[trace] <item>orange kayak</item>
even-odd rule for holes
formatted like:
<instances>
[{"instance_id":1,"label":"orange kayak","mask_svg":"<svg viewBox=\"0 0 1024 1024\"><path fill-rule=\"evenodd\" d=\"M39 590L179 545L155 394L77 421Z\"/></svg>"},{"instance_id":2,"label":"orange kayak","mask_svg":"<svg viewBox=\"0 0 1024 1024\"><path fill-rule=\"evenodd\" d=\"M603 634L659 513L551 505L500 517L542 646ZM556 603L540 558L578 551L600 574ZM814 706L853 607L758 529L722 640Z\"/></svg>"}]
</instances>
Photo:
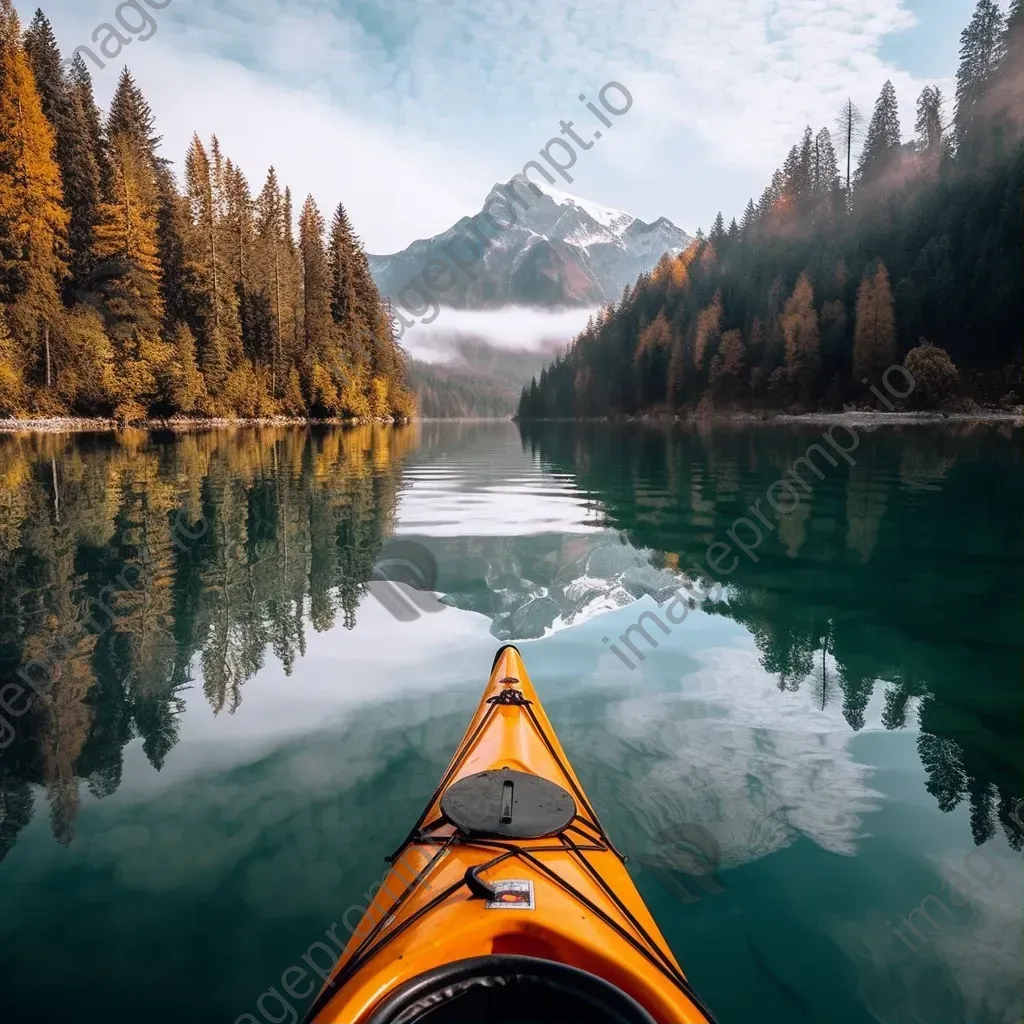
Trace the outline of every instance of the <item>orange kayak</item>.
<instances>
[{"instance_id":1,"label":"orange kayak","mask_svg":"<svg viewBox=\"0 0 1024 1024\"><path fill-rule=\"evenodd\" d=\"M392 866L306 1019L317 1024L420 1024L585 1021L589 1024L706 1024L715 1020L693 991L628 874L623 859L607 837L546 716L515 646L499 648L480 704L433 797L403 844L388 860Z\"/></svg>"}]
</instances>

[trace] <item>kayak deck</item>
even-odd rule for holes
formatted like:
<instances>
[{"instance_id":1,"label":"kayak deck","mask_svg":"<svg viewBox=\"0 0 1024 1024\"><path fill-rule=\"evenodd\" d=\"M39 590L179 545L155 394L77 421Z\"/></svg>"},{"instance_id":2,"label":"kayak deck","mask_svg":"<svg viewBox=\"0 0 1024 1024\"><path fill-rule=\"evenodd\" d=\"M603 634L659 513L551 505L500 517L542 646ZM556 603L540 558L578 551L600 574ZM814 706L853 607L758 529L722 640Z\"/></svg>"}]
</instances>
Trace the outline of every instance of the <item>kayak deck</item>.
<instances>
[{"instance_id":1,"label":"kayak deck","mask_svg":"<svg viewBox=\"0 0 1024 1024\"><path fill-rule=\"evenodd\" d=\"M532 957L563 964L597 976L625 992L661 1024L703 1024L712 1019L692 990L627 872L623 858L608 839L545 714L516 648L507 645L497 653L489 682L466 733L425 810L402 845L388 859L392 865L308 1018L320 1024L366 1022L402 985L445 964L481 957Z\"/></svg>"}]
</instances>

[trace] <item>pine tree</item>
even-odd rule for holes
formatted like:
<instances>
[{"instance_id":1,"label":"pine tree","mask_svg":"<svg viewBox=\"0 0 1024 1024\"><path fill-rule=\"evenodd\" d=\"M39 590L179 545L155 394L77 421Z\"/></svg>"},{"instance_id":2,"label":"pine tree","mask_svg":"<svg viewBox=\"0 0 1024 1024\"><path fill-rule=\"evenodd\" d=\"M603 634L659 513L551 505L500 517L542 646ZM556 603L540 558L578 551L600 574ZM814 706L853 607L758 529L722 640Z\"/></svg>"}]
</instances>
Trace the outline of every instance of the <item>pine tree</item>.
<instances>
[{"instance_id":1,"label":"pine tree","mask_svg":"<svg viewBox=\"0 0 1024 1024\"><path fill-rule=\"evenodd\" d=\"M357 321L360 317L359 303L357 295L354 262L357 256L357 241L343 204L339 203L332 222L328 251L331 276L331 310L334 321L341 329L346 340L355 338Z\"/></svg>"},{"instance_id":2,"label":"pine tree","mask_svg":"<svg viewBox=\"0 0 1024 1024\"><path fill-rule=\"evenodd\" d=\"M227 159L224 171L224 186L225 204L224 231L229 259L229 273L236 298L242 351L256 373L262 404L269 400L273 385L271 378L274 355L274 327L269 296L257 285L255 259L255 209L248 182L240 168Z\"/></svg>"},{"instance_id":3,"label":"pine tree","mask_svg":"<svg viewBox=\"0 0 1024 1024\"><path fill-rule=\"evenodd\" d=\"M741 224L741 237L748 238L755 227L757 222L757 211L754 204L753 199L749 199L745 208Z\"/></svg>"},{"instance_id":4,"label":"pine tree","mask_svg":"<svg viewBox=\"0 0 1024 1024\"><path fill-rule=\"evenodd\" d=\"M249 185L242 171L229 158L226 162L224 180L225 206L224 229L229 239L230 267L231 280L242 293L252 288L252 249L255 231L254 226L254 206Z\"/></svg>"},{"instance_id":5,"label":"pine tree","mask_svg":"<svg viewBox=\"0 0 1024 1024\"><path fill-rule=\"evenodd\" d=\"M995 121L995 130L1010 145L1019 144L1024 135L1024 120L1019 113L1024 107L1024 0L1012 0L1008 10L1002 45L1004 54L996 73L986 101L986 107Z\"/></svg>"},{"instance_id":6,"label":"pine tree","mask_svg":"<svg viewBox=\"0 0 1024 1024\"><path fill-rule=\"evenodd\" d=\"M864 183L876 179L888 166L892 155L900 146L900 125L897 98L891 81L887 80L882 89L876 104L868 127L864 145L858 165L858 181Z\"/></svg>"},{"instance_id":7,"label":"pine tree","mask_svg":"<svg viewBox=\"0 0 1024 1024\"><path fill-rule=\"evenodd\" d=\"M830 132L827 128L822 128L815 137L811 159L811 178L812 206L816 220L828 224L841 204L839 174L835 150Z\"/></svg>"},{"instance_id":8,"label":"pine tree","mask_svg":"<svg viewBox=\"0 0 1024 1024\"><path fill-rule=\"evenodd\" d=\"M304 319L304 305L302 293L303 271L301 257L294 233L295 222L292 197L290 188L285 186L282 203L282 218L284 233L283 241L285 297L285 308L290 314L286 327L287 351L284 361L285 366L299 365L305 332Z\"/></svg>"},{"instance_id":9,"label":"pine tree","mask_svg":"<svg viewBox=\"0 0 1024 1024\"><path fill-rule=\"evenodd\" d=\"M284 359L284 325L286 318L283 302L286 291L286 270L287 256L284 252L283 200L275 170L272 166L255 205L255 226L257 243L256 270L257 287L268 297L272 318L271 396L278 397L288 374Z\"/></svg>"},{"instance_id":10,"label":"pine tree","mask_svg":"<svg viewBox=\"0 0 1024 1024\"><path fill-rule=\"evenodd\" d=\"M333 218L328 245L328 260L331 277L331 308L343 382L340 395L342 408L350 415L384 415L388 412L389 396L387 388L382 386L389 378L387 359L382 353L384 345L391 343L391 324L380 315L380 300L370 277L364 254L343 205L339 204Z\"/></svg>"},{"instance_id":11,"label":"pine tree","mask_svg":"<svg viewBox=\"0 0 1024 1024\"><path fill-rule=\"evenodd\" d=\"M792 207L792 198L787 189L786 175L784 169L777 169L772 178L771 183L762 196L759 211L760 217L769 230L776 231L784 224ZM796 159L795 146L787 158L787 163L792 166Z\"/></svg>"},{"instance_id":12,"label":"pine tree","mask_svg":"<svg viewBox=\"0 0 1024 1024\"><path fill-rule=\"evenodd\" d=\"M172 334L176 325L186 325L194 338L203 333L207 325L209 307L199 255L197 249L188 200L179 193L173 173L168 166L161 166L157 172L159 258L162 272L161 281L161 294L164 305L168 334Z\"/></svg>"},{"instance_id":13,"label":"pine tree","mask_svg":"<svg viewBox=\"0 0 1024 1024\"><path fill-rule=\"evenodd\" d=\"M394 319L389 309L385 307L371 273L364 248L345 217L335 219L340 255L344 256L345 273L337 279L342 286L337 296L339 309L343 309L346 301L351 300L350 323L340 325L338 354L346 381L342 394L343 408L355 415L387 416L394 413L408 415L413 401L407 385L404 358L393 338ZM358 396L365 390L369 406ZM361 382L368 372L368 387Z\"/></svg>"},{"instance_id":14,"label":"pine tree","mask_svg":"<svg viewBox=\"0 0 1024 1024\"><path fill-rule=\"evenodd\" d=\"M946 127L943 120L943 108L944 100L941 90L934 86L925 86L918 99L915 126L919 150L929 154L939 155L946 151Z\"/></svg>"},{"instance_id":15,"label":"pine tree","mask_svg":"<svg viewBox=\"0 0 1024 1024\"><path fill-rule=\"evenodd\" d=\"M784 163L782 170L784 181L774 208L773 217L776 229L785 225L792 227L801 212L804 197L806 193L808 168L804 165L800 148L794 145L790 150Z\"/></svg>"},{"instance_id":16,"label":"pine tree","mask_svg":"<svg viewBox=\"0 0 1024 1024\"><path fill-rule=\"evenodd\" d=\"M1003 56L1006 42L1004 17L995 0L979 0L970 23L961 34L960 61L957 73L956 110L954 120L957 145L961 147L972 143L972 130L978 122L979 110L994 73Z\"/></svg>"},{"instance_id":17,"label":"pine tree","mask_svg":"<svg viewBox=\"0 0 1024 1024\"><path fill-rule=\"evenodd\" d=\"M863 277L858 292L855 319L853 350L853 374L855 379L860 381L889 367L896 360L896 341L893 302L887 269L881 260L876 260L873 266L868 268Z\"/></svg>"},{"instance_id":18,"label":"pine tree","mask_svg":"<svg viewBox=\"0 0 1024 1024\"><path fill-rule=\"evenodd\" d=\"M118 269L126 263L135 264L157 283L161 274L156 234L157 182L144 154L126 136L114 136L112 141L114 186L109 200L101 209L101 223L97 230L96 252L99 257L111 261ZM158 323L162 316L162 307L159 315L154 315L153 322Z\"/></svg>"},{"instance_id":19,"label":"pine tree","mask_svg":"<svg viewBox=\"0 0 1024 1024\"><path fill-rule=\"evenodd\" d=\"M806 215L812 206L815 196L816 163L814 137L811 129L808 125L804 131L795 168L795 178L791 183L790 187L793 194L798 212L802 215Z\"/></svg>"},{"instance_id":20,"label":"pine tree","mask_svg":"<svg viewBox=\"0 0 1024 1024\"><path fill-rule=\"evenodd\" d=\"M638 407L659 403L666 399L667 363L670 357L673 340L671 326L662 311L639 332L634 358L634 385Z\"/></svg>"},{"instance_id":21,"label":"pine tree","mask_svg":"<svg viewBox=\"0 0 1024 1024\"><path fill-rule=\"evenodd\" d=\"M90 150L98 171L98 196L101 198L109 193L111 185L111 173L106 140L103 133L103 120L95 100L91 75L81 53L76 53L72 59L71 67L68 74L69 89L79 111Z\"/></svg>"},{"instance_id":22,"label":"pine tree","mask_svg":"<svg viewBox=\"0 0 1024 1024\"><path fill-rule=\"evenodd\" d=\"M214 329L219 327L219 286L218 273L220 269L217 251L217 237L213 187L210 163L205 149L198 135L194 134L185 160L185 193L189 203L192 224L201 241L209 294L207 298Z\"/></svg>"},{"instance_id":23,"label":"pine tree","mask_svg":"<svg viewBox=\"0 0 1024 1024\"><path fill-rule=\"evenodd\" d=\"M213 139L214 160L210 158L198 136L194 135L185 160L185 192L189 206L191 226L187 241L199 288L203 294L202 309L204 321L197 334L200 365L212 397L223 394L232 366L236 365L242 354L237 294L232 285L229 249L230 236L223 228L222 203L224 166L217 142Z\"/></svg>"},{"instance_id":24,"label":"pine tree","mask_svg":"<svg viewBox=\"0 0 1024 1024\"><path fill-rule=\"evenodd\" d=\"M149 407L159 398L157 383L172 353L160 338L165 316L160 291L161 270L157 237L158 195L156 172L147 145L136 136L114 133L110 138L113 186L109 200L100 206L94 251L97 258L108 331L114 343L118 374L117 417L129 421L145 416Z\"/></svg>"},{"instance_id":25,"label":"pine tree","mask_svg":"<svg viewBox=\"0 0 1024 1024\"><path fill-rule=\"evenodd\" d=\"M59 168L54 157L54 133L44 115L41 100L28 59L20 40L20 22L10 0L0 0L0 300L9 303L7 322L26 367L41 365L39 376L48 390L52 385L56 371L52 356L52 337L61 316L59 288L67 273L65 259L68 216L64 208Z\"/></svg>"},{"instance_id":26,"label":"pine tree","mask_svg":"<svg viewBox=\"0 0 1024 1024\"><path fill-rule=\"evenodd\" d=\"M100 197L100 176L89 117L85 107L86 95L64 76L61 56L50 23L41 11L37 11L30 27L25 34L24 43L40 94L43 112L55 132L55 155L61 174L65 207L70 215L68 230L70 279L68 283L72 294L83 294L89 285L93 268L93 232L97 220Z\"/></svg>"},{"instance_id":27,"label":"pine tree","mask_svg":"<svg viewBox=\"0 0 1024 1024\"><path fill-rule=\"evenodd\" d=\"M845 191L848 198L851 192L851 176L852 154L858 141L863 137L863 116L860 109L849 99L844 102L836 121L840 152L846 164Z\"/></svg>"},{"instance_id":28,"label":"pine tree","mask_svg":"<svg viewBox=\"0 0 1024 1024\"><path fill-rule=\"evenodd\" d=\"M126 67L121 74L109 111L105 127L111 176L110 190L100 207L94 246L106 323L114 348L118 379L115 416L126 421L144 417L155 403L168 399L163 386L173 351L162 338L166 312L161 294L162 271L158 230L160 186L159 177L163 162L155 155L161 139L153 134L154 118L149 106Z\"/></svg>"},{"instance_id":29,"label":"pine tree","mask_svg":"<svg viewBox=\"0 0 1024 1024\"><path fill-rule=\"evenodd\" d=\"M214 290L217 327L223 338L230 363L237 366L243 357L238 295L235 285L237 277L237 265L232 258L237 249L237 243L230 220L231 162L223 156L217 136L212 135L210 145L210 178L212 193L212 232L216 239L216 248L211 256L214 260L216 286Z\"/></svg>"},{"instance_id":30,"label":"pine tree","mask_svg":"<svg viewBox=\"0 0 1024 1024\"><path fill-rule=\"evenodd\" d=\"M162 159L155 154L163 138L154 134L155 118L151 108L126 66L122 71L108 111L105 128L108 141L119 135L129 140L133 147L145 153L155 165Z\"/></svg>"},{"instance_id":31,"label":"pine tree","mask_svg":"<svg viewBox=\"0 0 1024 1024\"><path fill-rule=\"evenodd\" d=\"M303 268L304 322L305 357L304 362L305 389L311 405L333 415L340 413L340 398L332 370L333 324L331 313L331 293L330 270L324 244L325 223L311 194L305 202L300 219L300 247Z\"/></svg>"}]
</instances>

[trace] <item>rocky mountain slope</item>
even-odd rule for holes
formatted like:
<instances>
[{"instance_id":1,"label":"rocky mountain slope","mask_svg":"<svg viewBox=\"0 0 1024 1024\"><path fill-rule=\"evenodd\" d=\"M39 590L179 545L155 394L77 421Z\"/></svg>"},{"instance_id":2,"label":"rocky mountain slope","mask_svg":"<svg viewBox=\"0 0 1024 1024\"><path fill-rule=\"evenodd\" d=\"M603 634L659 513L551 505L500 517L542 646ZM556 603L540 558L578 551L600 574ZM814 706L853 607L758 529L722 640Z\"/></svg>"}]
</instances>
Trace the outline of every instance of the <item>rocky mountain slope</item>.
<instances>
[{"instance_id":1,"label":"rocky mountain slope","mask_svg":"<svg viewBox=\"0 0 1024 1024\"><path fill-rule=\"evenodd\" d=\"M538 189L519 174L504 185L494 185L483 205L499 223L507 223L506 203L495 203L513 189L530 207L515 206L516 222L496 231L481 213L463 218L446 231L431 238L416 240L400 253L369 256L371 270L381 291L401 306L400 294L407 284L418 279L428 261L436 257L449 262L452 243L456 252L466 254L475 228L490 241L483 258L466 273L458 272L455 285L443 293L443 304L454 307L486 309L512 304L543 307L592 306L618 298L624 287L644 271L652 268L664 252L685 249L692 237L663 217L649 224L625 212L604 207L545 185Z\"/></svg>"}]
</instances>

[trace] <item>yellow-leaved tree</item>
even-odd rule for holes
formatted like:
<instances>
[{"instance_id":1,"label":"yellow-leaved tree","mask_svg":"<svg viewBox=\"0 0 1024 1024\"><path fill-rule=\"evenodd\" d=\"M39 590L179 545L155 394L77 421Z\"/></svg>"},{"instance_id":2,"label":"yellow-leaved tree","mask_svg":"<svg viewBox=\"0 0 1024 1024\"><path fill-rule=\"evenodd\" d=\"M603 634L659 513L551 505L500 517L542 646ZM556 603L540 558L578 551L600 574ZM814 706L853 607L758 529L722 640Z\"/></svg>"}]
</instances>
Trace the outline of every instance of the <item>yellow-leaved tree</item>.
<instances>
[{"instance_id":1,"label":"yellow-leaved tree","mask_svg":"<svg viewBox=\"0 0 1024 1024\"><path fill-rule=\"evenodd\" d=\"M743 342L741 330L735 329L724 332L718 350L711 362L709 380L716 399L730 401L735 398L746 364L746 349Z\"/></svg>"},{"instance_id":2,"label":"yellow-leaved tree","mask_svg":"<svg viewBox=\"0 0 1024 1024\"><path fill-rule=\"evenodd\" d=\"M884 370L894 363L896 358L896 339L893 300L887 270L882 260L877 260L865 274L858 289L853 347L853 376L858 381Z\"/></svg>"},{"instance_id":3,"label":"yellow-leaved tree","mask_svg":"<svg viewBox=\"0 0 1024 1024\"><path fill-rule=\"evenodd\" d=\"M723 305L721 289L717 289L710 304L702 310L698 316L694 339L694 366L698 372L703 370L709 352L713 352L717 346L720 334Z\"/></svg>"},{"instance_id":4,"label":"yellow-leaved tree","mask_svg":"<svg viewBox=\"0 0 1024 1024\"><path fill-rule=\"evenodd\" d=\"M57 373L53 357L53 337L61 318L60 283L67 276L66 256L68 215L64 208L60 173L54 157L54 133L42 110L40 96L22 43L20 22L11 0L0 0L0 301L8 304L5 317L18 355L7 373L34 373L48 391Z\"/></svg>"},{"instance_id":5,"label":"yellow-leaved tree","mask_svg":"<svg viewBox=\"0 0 1024 1024\"><path fill-rule=\"evenodd\" d=\"M23 410L26 398L26 391L22 369L15 344L8 329L2 306L0 306L0 416L14 416Z\"/></svg>"},{"instance_id":6,"label":"yellow-leaved tree","mask_svg":"<svg viewBox=\"0 0 1024 1024\"><path fill-rule=\"evenodd\" d=\"M806 273L802 273L799 278L792 294L785 305L781 321L785 347L786 368L802 400L807 400L813 390L821 366L820 341L818 315L814 305L813 289Z\"/></svg>"}]
</instances>

